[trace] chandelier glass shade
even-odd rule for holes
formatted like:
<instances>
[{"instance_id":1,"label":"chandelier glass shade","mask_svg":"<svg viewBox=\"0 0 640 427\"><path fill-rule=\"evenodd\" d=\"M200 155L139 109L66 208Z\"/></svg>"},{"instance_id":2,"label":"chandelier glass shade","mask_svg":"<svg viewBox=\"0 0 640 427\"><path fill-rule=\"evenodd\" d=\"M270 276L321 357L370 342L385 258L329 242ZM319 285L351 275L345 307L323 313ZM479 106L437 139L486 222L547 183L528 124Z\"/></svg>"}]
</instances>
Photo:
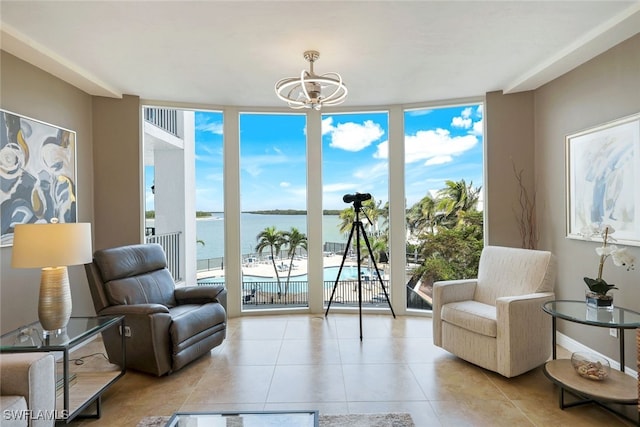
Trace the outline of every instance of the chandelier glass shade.
<instances>
[{"instance_id":1,"label":"chandelier glass shade","mask_svg":"<svg viewBox=\"0 0 640 427\"><path fill-rule=\"evenodd\" d=\"M279 98L288 103L289 107L294 109L311 108L315 110L320 110L323 105L330 106L341 104L345 99L348 92L346 87L340 75L335 72L331 72L320 75L315 74L313 67L314 63L319 57L318 51L306 51L303 56L310 64L309 71L303 69L299 77L284 78L278 81L275 85L275 92Z\"/></svg>"}]
</instances>

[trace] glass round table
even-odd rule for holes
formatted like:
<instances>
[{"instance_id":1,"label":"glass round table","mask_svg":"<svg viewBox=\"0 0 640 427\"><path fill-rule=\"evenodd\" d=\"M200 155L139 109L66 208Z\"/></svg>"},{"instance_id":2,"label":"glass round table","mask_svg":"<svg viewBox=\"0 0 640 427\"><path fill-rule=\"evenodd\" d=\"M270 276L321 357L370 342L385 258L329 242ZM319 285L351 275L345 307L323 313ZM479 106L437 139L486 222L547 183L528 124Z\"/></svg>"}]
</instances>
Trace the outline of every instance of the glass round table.
<instances>
[{"instance_id":1,"label":"glass round table","mask_svg":"<svg viewBox=\"0 0 640 427\"><path fill-rule=\"evenodd\" d=\"M639 417L636 421L623 413L605 404L614 403L625 405L634 405L638 404L637 383L635 378L624 373L625 364L624 357L624 330L640 328L640 313L620 307L615 307L611 310L588 307L585 301L565 300L555 300L543 304L542 309L552 316L552 343L553 360L547 362L543 368L544 374L554 383L560 387L559 400L559 407L563 409L588 403L596 403L628 420L632 421L640 426L640 412ZM581 377L575 371L569 359L556 359L556 323L557 319L598 327L617 329L617 334L620 346L620 371L611 371L608 378L603 381L595 381ZM565 402L565 389L580 399L570 403Z\"/></svg>"},{"instance_id":2,"label":"glass round table","mask_svg":"<svg viewBox=\"0 0 640 427\"><path fill-rule=\"evenodd\" d=\"M542 306L543 310L552 316L552 326L553 330L552 339L552 343L553 359L556 359L556 321L558 318L572 322L584 324L597 327L603 327L617 329L620 349L620 370L624 373L624 349L625 345L624 338L624 329L633 329L640 328L640 313L620 307L614 307L613 310L599 309L587 306L586 301L566 300L556 300L547 302Z\"/></svg>"}]
</instances>

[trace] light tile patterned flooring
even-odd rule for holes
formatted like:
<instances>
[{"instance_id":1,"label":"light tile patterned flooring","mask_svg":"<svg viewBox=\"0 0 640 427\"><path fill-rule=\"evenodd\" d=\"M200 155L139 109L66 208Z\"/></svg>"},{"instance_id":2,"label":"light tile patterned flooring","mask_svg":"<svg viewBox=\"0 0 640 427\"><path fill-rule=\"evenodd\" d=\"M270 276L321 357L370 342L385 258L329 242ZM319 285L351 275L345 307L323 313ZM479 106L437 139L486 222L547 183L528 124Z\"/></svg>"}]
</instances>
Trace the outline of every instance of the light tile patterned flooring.
<instances>
[{"instance_id":1,"label":"light tile patterned flooring","mask_svg":"<svg viewBox=\"0 0 640 427\"><path fill-rule=\"evenodd\" d=\"M254 316L229 319L227 338L221 346L179 371L161 378L130 371L102 396L102 419L72 421L73 426L134 426L145 416L169 415L177 411L318 409L323 414L410 412L417 426L625 426L632 424L593 404L564 410L558 409L558 389L544 376L541 367L519 377L507 379L461 360L432 344L431 318L363 314L363 341L359 340L359 316L330 312L328 317L317 315ZM567 352L560 349L559 357L568 357Z\"/></svg>"}]
</instances>

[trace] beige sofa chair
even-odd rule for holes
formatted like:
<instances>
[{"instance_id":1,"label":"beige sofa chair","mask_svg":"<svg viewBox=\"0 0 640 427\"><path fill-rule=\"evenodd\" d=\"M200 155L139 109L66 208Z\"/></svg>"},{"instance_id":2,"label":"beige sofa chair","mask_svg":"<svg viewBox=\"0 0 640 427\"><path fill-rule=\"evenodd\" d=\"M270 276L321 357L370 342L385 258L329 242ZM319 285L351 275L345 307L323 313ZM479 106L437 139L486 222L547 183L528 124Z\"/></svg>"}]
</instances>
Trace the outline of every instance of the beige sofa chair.
<instances>
[{"instance_id":1,"label":"beige sofa chair","mask_svg":"<svg viewBox=\"0 0 640 427\"><path fill-rule=\"evenodd\" d=\"M13 354L0 354L0 403L2 411L2 419L0 423L3 427L16 426L47 427L54 425L56 399L55 388L55 361L53 355L49 353L13 353Z\"/></svg>"},{"instance_id":2,"label":"beige sofa chair","mask_svg":"<svg viewBox=\"0 0 640 427\"><path fill-rule=\"evenodd\" d=\"M539 366L551 356L552 335L551 317L540 308L546 302L554 299L554 289L556 273L555 259L551 252L492 246L487 246L482 251L477 279L435 282L433 289L433 336L434 344L474 364L507 377L514 377Z\"/></svg>"}]
</instances>

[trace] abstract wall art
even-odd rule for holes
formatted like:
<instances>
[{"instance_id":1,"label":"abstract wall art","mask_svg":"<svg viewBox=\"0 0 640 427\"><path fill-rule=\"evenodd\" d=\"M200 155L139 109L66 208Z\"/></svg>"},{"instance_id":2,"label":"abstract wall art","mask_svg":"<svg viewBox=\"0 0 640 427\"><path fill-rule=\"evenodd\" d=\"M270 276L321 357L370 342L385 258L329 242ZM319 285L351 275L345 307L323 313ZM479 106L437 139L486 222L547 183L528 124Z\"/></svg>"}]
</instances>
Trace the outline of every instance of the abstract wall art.
<instances>
[{"instance_id":1,"label":"abstract wall art","mask_svg":"<svg viewBox=\"0 0 640 427\"><path fill-rule=\"evenodd\" d=\"M566 137L566 154L567 234L569 238L583 239L590 234L588 230L608 225L615 229L615 238L618 243L640 246L640 113L570 135Z\"/></svg>"},{"instance_id":2,"label":"abstract wall art","mask_svg":"<svg viewBox=\"0 0 640 427\"><path fill-rule=\"evenodd\" d=\"M4 110L0 110L0 210L1 246L11 246L13 242L13 231L16 224L50 222L55 219L59 222L77 222L76 187L76 132L62 128Z\"/></svg>"}]
</instances>

